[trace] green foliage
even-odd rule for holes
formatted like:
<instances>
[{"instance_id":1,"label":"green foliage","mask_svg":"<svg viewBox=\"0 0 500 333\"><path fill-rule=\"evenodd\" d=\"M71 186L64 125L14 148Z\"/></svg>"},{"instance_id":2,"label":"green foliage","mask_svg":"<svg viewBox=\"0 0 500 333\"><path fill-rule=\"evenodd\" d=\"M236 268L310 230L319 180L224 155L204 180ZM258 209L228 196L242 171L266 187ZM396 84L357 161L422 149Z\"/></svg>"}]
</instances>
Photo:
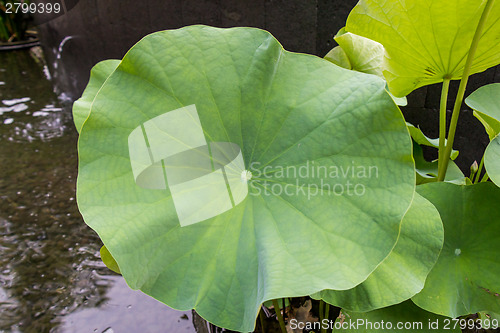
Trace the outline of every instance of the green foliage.
<instances>
[{"instance_id":1,"label":"green foliage","mask_svg":"<svg viewBox=\"0 0 500 333\"><path fill-rule=\"evenodd\" d=\"M112 66L102 71L101 78L91 78L90 83L97 86L108 73L112 72L99 89L89 87L84 98L74 109L77 126L86 118L80 133L79 150L78 205L86 222L97 232L117 263L128 284L177 309L196 309L201 316L220 326L243 331L251 331L261 303L270 299L311 294L326 289L349 289L364 281L390 252L397 240L401 221L412 200L415 181L410 139L402 115L385 90L385 82L376 76L345 70L316 57L284 51L278 42L265 31L249 28L220 29L202 26L194 26L176 30L159 32L146 37L132 48L113 72ZM128 135L146 121L171 110L192 104L196 105L206 138L212 141L236 143L241 148L246 168L254 173L248 195L240 204L220 215L190 226L180 227L170 191L143 189L135 183L129 159ZM304 177L284 176L263 167L272 165L273 169L305 167L312 171L313 165L331 167L371 166L379 173L361 180L357 174L324 178L323 195L309 195L307 191L321 185L320 179L310 174ZM330 188L346 182L362 182L367 192L360 196L335 195ZM305 186L306 192L266 195L272 184ZM101 71L96 69L92 75L98 76Z\"/></svg>"},{"instance_id":2,"label":"green foliage","mask_svg":"<svg viewBox=\"0 0 500 333\"><path fill-rule=\"evenodd\" d=\"M417 186L417 192L431 202L436 207L440 214L443 222L445 235L445 242L437 263L427 278L424 289L411 299L419 306L428 311L454 318L460 316L483 311L500 312L500 264L498 260L500 253L500 223L496 223L500 220L500 189L490 183L484 183L465 186L443 183L433 183Z\"/></svg>"},{"instance_id":3,"label":"green foliage","mask_svg":"<svg viewBox=\"0 0 500 333\"><path fill-rule=\"evenodd\" d=\"M316 296L329 303L350 311L364 312L400 303L408 299L423 289L426 277L436 262L443 244L443 226L438 212L431 203L416 193L413 202L403 219L399 238L396 245L391 253L364 282L352 289L343 291L325 290Z\"/></svg>"},{"instance_id":4,"label":"green foliage","mask_svg":"<svg viewBox=\"0 0 500 333\"><path fill-rule=\"evenodd\" d=\"M413 148L413 154L415 162L416 174L416 184L418 185L437 181L438 171L438 160L429 162L424 159L422 148L416 143L414 143ZM459 185L466 184L466 178L463 174L459 167L452 161L450 161L444 181L446 182L453 183Z\"/></svg>"},{"instance_id":5,"label":"green foliage","mask_svg":"<svg viewBox=\"0 0 500 333\"><path fill-rule=\"evenodd\" d=\"M334 38L339 45L331 50L325 57L325 59L341 67L352 70L358 71L364 73L376 75L384 79L382 68L384 49L382 45L370 39L347 32L342 28ZM407 101L405 97L395 97L388 91L388 92L394 100L397 105L403 106L407 105Z\"/></svg>"},{"instance_id":6,"label":"green foliage","mask_svg":"<svg viewBox=\"0 0 500 333\"><path fill-rule=\"evenodd\" d=\"M419 87L429 84L445 81L442 99L446 101L448 79L461 79L460 85L446 142L446 122L440 122L441 139L428 139L419 129L409 125L410 134L415 141L414 154L417 176L417 184L432 183L418 186L417 191L435 205L443 220L445 232L445 243L437 264L427 278L424 289L412 298L416 304L426 310L439 314L454 317L482 311L498 312L500 306L498 277L500 266L494 262L498 255L498 232L495 228L500 217L500 211L495 203L499 200L500 190L491 184L457 185L446 183L467 184L478 183L483 162L472 171L478 175L469 181L448 158L457 156L451 149L453 142L468 75L479 72L500 63L499 44L495 42L500 34L500 27L496 24L500 10L500 3L491 0L474 2L468 1L395 1L361 0L349 16L346 26L347 31L375 40L383 45L385 52L381 67L390 89L397 96L404 95ZM481 88L469 97L466 102L475 110L474 114L483 124L492 141L485 152L484 161L488 176L498 184L500 149L498 134L500 127L498 111L498 83ZM428 162L424 160L419 144L440 148L440 161ZM442 119L446 108L446 102L441 107ZM437 183L436 179L446 181Z\"/></svg>"},{"instance_id":7,"label":"green foliage","mask_svg":"<svg viewBox=\"0 0 500 333\"><path fill-rule=\"evenodd\" d=\"M118 265L107 248L103 245L100 250L101 259L103 262L108 268L116 273L120 274L121 273Z\"/></svg>"},{"instance_id":8,"label":"green foliage","mask_svg":"<svg viewBox=\"0 0 500 333\"><path fill-rule=\"evenodd\" d=\"M122 60L110 60L95 65L83 97L74 104L73 111L76 129L80 132L77 201L85 221L103 239L102 259L110 269L121 273L131 288L139 289L174 308L185 310L193 308L209 322L232 330L252 331L261 304L305 294L343 308L344 320L364 319L372 322L421 322L424 327L412 331L436 332L428 323L437 322L441 331L446 319L479 312L480 318L500 314L500 246L500 188L485 182L489 177L500 186L500 83L480 88L465 100L485 127L491 141L479 166L475 163L468 179L453 162L459 151L451 150L468 76L500 63L499 25L500 1L392 0L361 0L349 16L346 27L334 37L338 44L324 59L285 51L268 32L251 28L218 29L200 25L150 34L133 47ZM130 136L136 129L142 129L146 157L158 165L168 159L157 160L147 139L145 123L181 108L195 110L207 146L219 141L240 147L242 160L241 182L248 185L248 195L219 215L182 227L165 165L161 164L164 188L154 190L139 186L131 162ZM430 139L418 128L406 123L392 99L386 87L401 97L422 86L443 81L439 139ZM449 80L461 79L449 128L445 121ZM360 178L356 172L318 177L318 170L350 170L358 166L373 167L377 174ZM332 187L362 182L363 195L336 194ZM439 149L439 160L429 162L424 159L421 144ZM183 142L180 138L191 130L178 122L175 135L165 132L169 140ZM207 195L200 199L208 206L217 204L217 198ZM321 300L320 319L329 313ZM306 175L284 172L291 169L308 171ZM213 172L217 159L210 151ZM359 327L356 332L380 331ZM488 174L480 179L483 163ZM233 189L226 180L225 192ZM279 194L270 190L282 186ZM295 189L291 194L282 187Z\"/></svg>"},{"instance_id":9,"label":"green foliage","mask_svg":"<svg viewBox=\"0 0 500 333\"><path fill-rule=\"evenodd\" d=\"M335 54L344 54L345 57L339 55L338 58L342 63L346 58L349 67L344 67L346 68L369 74L373 74L383 78L382 69L382 65L384 50L383 45L364 37L356 35L341 29L334 38L339 45L330 51L324 58L342 67L345 65L337 62Z\"/></svg>"},{"instance_id":10,"label":"green foliage","mask_svg":"<svg viewBox=\"0 0 500 333\"><path fill-rule=\"evenodd\" d=\"M487 173L489 177L496 185L500 187L500 135L497 135L490 143L487 147L484 156L484 163Z\"/></svg>"},{"instance_id":11,"label":"green foliage","mask_svg":"<svg viewBox=\"0 0 500 333\"><path fill-rule=\"evenodd\" d=\"M480 120L489 136L491 142L487 147L484 156L484 164L489 178L498 186L500 186L500 108L500 83L495 83L481 87L471 94L465 101L467 105L474 109L474 115Z\"/></svg>"},{"instance_id":12,"label":"green foliage","mask_svg":"<svg viewBox=\"0 0 500 333\"><path fill-rule=\"evenodd\" d=\"M403 96L422 86L440 82L445 78L460 79L464 71L467 56L473 36L487 1L453 0L409 0L405 1L361 0L351 12L347 20L346 27L347 31L372 39L382 44L386 51L383 67L383 71L391 92L396 96ZM476 56L472 64L471 73L478 73L500 63L500 44L498 40L500 25L496 24L500 10L500 1L495 1L490 15L484 25L483 33L480 38Z\"/></svg>"},{"instance_id":13,"label":"green foliage","mask_svg":"<svg viewBox=\"0 0 500 333\"><path fill-rule=\"evenodd\" d=\"M346 329L341 329L342 332L370 333L385 332L420 332L424 333L443 332L450 332L461 333L460 326L454 326L454 323L448 318L422 310L410 301L407 301L400 304L369 312L354 312L342 310L344 316L336 321L338 326L342 320L344 321ZM359 327L355 326L353 328L347 325L351 323L360 323ZM373 325L385 323L384 329ZM409 326L398 329L398 325L408 325Z\"/></svg>"},{"instance_id":14,"label":"green foliage","mask_svg":"<svg viewBox=\"0 0 500 333\"><path fill-rule=\"evenodd\" d=\"M466 98L465 103L474 110L474 116L480 120L491 140L500 133L500 83L493 83L479 88Z\"/></svg>"},{"instance_id":15,"label":"green foliage","mask_svg":"<svg viewBox=\"0 0 500 333\"><path fill-rule=\"evenodd\" d=\"M439 148L439 139L433 139L426 136L421 130L421 129L407 122L407 124L410 134L412 138L417 144L430 147ZM454 160L458 157L459 152L455 150L452 150L451 159Z\"/></svg>"}]
</instances>

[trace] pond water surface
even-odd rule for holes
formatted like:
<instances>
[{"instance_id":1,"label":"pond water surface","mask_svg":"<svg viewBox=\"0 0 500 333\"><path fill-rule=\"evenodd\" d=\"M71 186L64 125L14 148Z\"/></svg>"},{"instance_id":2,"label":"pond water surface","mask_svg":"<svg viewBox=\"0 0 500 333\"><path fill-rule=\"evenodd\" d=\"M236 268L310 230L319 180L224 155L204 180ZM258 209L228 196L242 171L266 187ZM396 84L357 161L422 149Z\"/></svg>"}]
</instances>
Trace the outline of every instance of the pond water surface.
<instances>
[{"instance_id":1,"label":"pond water surface","mask_svg":"<svg viewBox=\"0 0 500 333\"><path fill-rule=\"evenodd\" d=\"M97 236L83 221L78 211L75 200L75 186L77 171L76 132L73 126L70 110L71 101L65 100L64 95L56 96L42 61L34 55L39 48L31 51L20 51L0 52L0 332L26 332L31 333L60 332L76 333L81 332L195 332L191 312L176 311L137 291L130 290L122 278L108 270L100 261L99 252L101 242Z\"/></svg>"}]
</instances>

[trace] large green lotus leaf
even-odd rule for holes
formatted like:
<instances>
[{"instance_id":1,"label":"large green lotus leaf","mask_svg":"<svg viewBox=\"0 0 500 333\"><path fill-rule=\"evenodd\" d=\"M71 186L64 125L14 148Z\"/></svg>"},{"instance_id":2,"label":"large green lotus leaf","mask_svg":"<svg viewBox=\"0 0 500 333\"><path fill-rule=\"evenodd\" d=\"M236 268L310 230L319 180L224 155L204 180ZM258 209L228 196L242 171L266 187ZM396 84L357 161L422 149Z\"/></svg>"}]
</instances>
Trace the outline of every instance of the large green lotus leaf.
<instances>
[{"instance_id":1,"label":"large green lotus leaf","mask_svg":"<svg viewBox=\"0 0 500 333\"><path fill-rule=\"evenodd\" d=\"M288 52L267 32L251 28L221 29L203 26L192 26L176 30L159 32L146 37L133 47L97 93L79 139L79 169L77 200L84 219L100 236L130 287L141 290L176 309L196 309L200 315L219 326L242 331L252 331L261 302L274 298L312 294L324 289L348 290L365 280L390 252L397 241L401 221L412 200L415 180L410 138L400 111L385 91L385 82L378 77L343 69L317 57ZM161 147L165 150L178 147L177 142L203 131L202 141L231 143L240 148L244 167L253 173L246 196L232 197L228 210L198 223L181 226L184 216L177 212L174 200L180 199L176 181L166 188L163 177L145 185L135 176L130 157L140 153L153 157L151 142L143 144L142 151L129 148L129 136L143 132L145 141L152 120L182 114L190 117L160 125L171 128L164 134L170 143ZM191 216L227 205L227 201L216 201L223 196L201 195L184 204ZM243 170L236 183L227 177L223 192L244 186L250 175ZM196 131L184 122L198 120ZM203 188L221 184L210 180Z\"/></svg>"},{"instance_id":2,"label":"large green lotus leaf","mask_svg":"<svg viewBox=\"0 0 500 333\"><path fill-rule=\"evenodd\" d=\"M343 318L337 319L336 324L339 328L335 331L344 332L369 333L390 332L420 332L424 333L447 332L452 332L461 333L460 326L453 326L456 324L448 318L425 311L421 309L409 300L400 304L368 312L354 312L342 310ZM340 326L343 321L343 328Z\"/></svg>"},{"instance_id":3,"label":"large green lotus leaf","mask_svg":"<svg viewBox=\"0 0 500 333\"><path fill-rule=\"evenodd\" d=\"M364 312L369 311L403 302L422 290L426 277L436 262L443 244L443 226L438 212L431 203L416 193L412 203L402 222L399 239L391 253L364 282L352 289L343 291L327 290L321 292L319 296L326 302L350 311Z\"/></svg>"},{"instance_id":4,"label":"large green lotus leaf","mask_svg":"<svg viewBox=\"0 0 500 333\"><path fill-rule=\"evenodd\" d=\"M391 92L396 96L404 96L419 87L440 82L446 77L453 79L461 78L473 36L487 0L472 1L468 0L451 1L447 0L361 0L351 12L347 20L346 27L347 31L375 40L384 46L386 53L384 60L384 73ZM472 65L471 74L481 72L500 63L500 25L497 24L500 11L500 1L495 1L485 24Z\"/></svg>"},{"instance_id":5,"label":"large green lotus leaf","mask_svg":"<svg viewBox=\"0 0 500 333\"><path fill-rule=\"evenodd\" d=\"M500 83L494 83L480 87L465 99L465 103L474 110L474 114L481 122L484 126L491 140L500 133Z\"/></svg>"},{"instance_id":6,"label":"large green lotus leaf","mask_svg":"<svg viewBox=\"0 0 500 333\"><path fill-rule=\"evenodd\" d=\"M466 186L461 186L445 183L433 183L417 186L417 191L435 205L441 216L444 225L445 237L443 249L437 262L427 279L423 290L411 299L419 306L425 310L451 317L456 317L481 311L489 311L498 313L500 309L500 264L498 260L500 256L500 189L490 183L482 183Z\"/></svg>"},{"instance_id":7,"label":"large green lotus leaf","mask_svg":"<svg viewBox=\"0 0 500 333\"><path fill-rule=\"evenodd\" d=\"M80 132L84 122L89 115L92 103L99 90L105 81L118 65L120 60L111 59L102 61L97 64L92 68L89 81L82 95L73 105L73 118L77 131Z\"/></svg>"}]
</instances>

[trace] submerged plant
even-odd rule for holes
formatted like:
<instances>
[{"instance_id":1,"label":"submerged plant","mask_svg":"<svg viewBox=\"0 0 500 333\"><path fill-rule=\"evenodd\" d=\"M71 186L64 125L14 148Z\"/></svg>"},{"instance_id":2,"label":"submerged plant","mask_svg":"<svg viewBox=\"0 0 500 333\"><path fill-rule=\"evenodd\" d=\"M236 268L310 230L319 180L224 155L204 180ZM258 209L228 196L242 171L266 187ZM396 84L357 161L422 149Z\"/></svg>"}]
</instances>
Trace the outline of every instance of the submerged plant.
<instances>
[{"instance_id":1,"label":"submerged plant","mask_svg":"<svg viewBox=\"0 0 500 333\"><path fill-rule=\"evenodd\" d=\"M80 133L77 202L85 221L103 240L102 259L112 270L121 273L131 288L139 289L175 309L195 309L203 318L219 326L244 332L253 331L261 304L272 299L282 330L286 329L280 309L292 304L278 299L309 295L320 300L319 321L329 318L329 304L342 308L345 317L394 320L403 312L405 320L429 321L483 312L500 313L498 246L500 189L480 176L483 165L496 183L498 178L498 95L493 90L479 91L467 100L493 139L482 163L471 177L465 177L452 161L459 153L451 149L468 76L500 63L498 44L490 45L500 34L497 22L500 6L493 1L389 1L361 0L349 17L345 29L335 37L341 45L329 54L328 59L285 51L268 32L252 28L221 29L198 25L155 33L142 39L120 60L108 60L95 65L87 89L73 107L75 125ZM420 86L443 81L440 138L430 139L404 119L392 95L403 96ZM447 139L445 115L448 84L451 79L462 79ZM439 148L439 161L427 162L422 158L420 144Z\"/></svg>"}]
</instances>

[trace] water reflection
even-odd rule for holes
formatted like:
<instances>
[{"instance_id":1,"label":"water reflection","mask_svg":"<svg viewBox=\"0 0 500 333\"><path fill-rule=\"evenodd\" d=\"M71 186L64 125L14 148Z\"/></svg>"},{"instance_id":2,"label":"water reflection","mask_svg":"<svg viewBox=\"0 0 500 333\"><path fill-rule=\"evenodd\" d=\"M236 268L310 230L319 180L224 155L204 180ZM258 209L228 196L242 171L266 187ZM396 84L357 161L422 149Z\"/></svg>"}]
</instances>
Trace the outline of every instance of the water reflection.
<instances>
[{"instance_id":1,"label":"water reflection","mask_svg":"<svg viewBox=\"0 0 500 333\"><path fill-rule=\"evenodd\" d=\"M75 202L75 190L77 159L75 148L77 139L68 110L61 107L58 99L44 73L44 65L33 53L16 51L0 53L0 161L0 332L143 332L194 332L190 313L174 311L142 294L129 290L124 281L105 268L99 258L100 240L82 221Z\"/></svg>"}]
</instances>

